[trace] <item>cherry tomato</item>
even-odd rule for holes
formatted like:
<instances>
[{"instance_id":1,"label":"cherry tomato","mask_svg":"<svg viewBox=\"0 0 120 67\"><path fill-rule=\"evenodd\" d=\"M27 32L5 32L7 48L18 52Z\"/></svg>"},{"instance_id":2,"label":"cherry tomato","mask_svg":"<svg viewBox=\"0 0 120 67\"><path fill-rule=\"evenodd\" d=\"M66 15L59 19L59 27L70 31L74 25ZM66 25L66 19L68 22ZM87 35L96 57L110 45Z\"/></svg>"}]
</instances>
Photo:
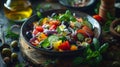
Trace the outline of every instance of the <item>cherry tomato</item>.
<instances>
[{"instance_id":1,"label":"cherry tomato","mask_svg":"<svg viewBox=\"0 0 120 67\"><path fill-rule=\"evenodd\" d=\"M43 32L43 30L42 26L36 26L36 30L40 32Z\"/></svg>"},{"instance_id":2,"label":"cherry tomato","mask_svg":"<svg viewBox=\"0 0 120 67\"><path fill-rule=\"evenodd\" d=\"M70 50L70 45L68 41L63 42L60 46L58 46L59 49L64 50Z\"/></svg>"},{"instance_id":3,"label":"cherry tomato","mask_svg":"<svg viewBox=\"0 0 120 67\"><path fill-rule=\"evenodd\" d=\"M97 15L93 15L93 18L100 22L103 22L103 18L101 16Z\"/></svg>"}]
</instances>

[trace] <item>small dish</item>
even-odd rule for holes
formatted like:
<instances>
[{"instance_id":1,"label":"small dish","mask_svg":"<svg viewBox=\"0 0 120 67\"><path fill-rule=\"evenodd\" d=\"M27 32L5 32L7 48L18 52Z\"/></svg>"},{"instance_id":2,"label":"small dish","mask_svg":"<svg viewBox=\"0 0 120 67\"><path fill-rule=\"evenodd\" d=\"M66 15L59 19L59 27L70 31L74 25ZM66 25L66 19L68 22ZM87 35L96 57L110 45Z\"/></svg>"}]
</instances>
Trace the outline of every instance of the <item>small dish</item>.
<instances>
[{"instance_id":1,"label":"small dish","mask_svg":"<svg viewBox=\"0 0 120 67\"><path fill-rule=\"evenodd\" d=\"M80 11L85 12L89 14L90 14L95 11L92 10L94 10L95 6L96 5L98 1L96 0L59 0L59 3L64 6L68 8L69 9ZM78 5L79 5L79 6L78 7Z\"/></svg>"},{"instance_id":2,"label":"small dish","mask_svg":"<svg viewBox=\"0 0 120 67\"><path fill-rule=\"evenodd\" d=\"M116 28L119 24L120 26L120 18L115 20L111 23L110 27L110 31L113 36L118 39L120 38L120 33L119 33L115 31L115 26Z\"/></svg>"}]
</instances>

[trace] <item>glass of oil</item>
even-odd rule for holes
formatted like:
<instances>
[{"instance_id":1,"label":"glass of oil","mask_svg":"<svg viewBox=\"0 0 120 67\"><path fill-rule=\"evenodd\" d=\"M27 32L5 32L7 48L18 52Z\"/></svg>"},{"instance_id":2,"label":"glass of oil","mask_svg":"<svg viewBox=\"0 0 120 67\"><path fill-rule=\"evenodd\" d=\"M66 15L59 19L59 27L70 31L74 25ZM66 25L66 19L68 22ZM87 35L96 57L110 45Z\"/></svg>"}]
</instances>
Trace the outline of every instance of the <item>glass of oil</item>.
<instances>
[{"instance_id":1,"label":"glass of oil","mask_svg":"<svg viewBox=\"0 0 120 67\"><path fill-rule=\"evenodd\" d=\"M32 6L29 0L7 0L5 4L4 2L4 13L6 17L10 20L17 22L22 22L29 18L32 14Z\"/></svg>"}]
</instances>

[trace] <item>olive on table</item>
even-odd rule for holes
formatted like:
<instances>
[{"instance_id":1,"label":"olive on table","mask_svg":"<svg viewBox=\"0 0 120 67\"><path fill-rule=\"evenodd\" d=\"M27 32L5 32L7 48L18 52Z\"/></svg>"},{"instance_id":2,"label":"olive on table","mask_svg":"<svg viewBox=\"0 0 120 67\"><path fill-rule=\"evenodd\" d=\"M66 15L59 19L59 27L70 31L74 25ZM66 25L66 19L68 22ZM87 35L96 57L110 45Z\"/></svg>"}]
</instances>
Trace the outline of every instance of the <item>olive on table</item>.
<instances>
[{"instance_id":1,"label":"olive on table","mask_svg":"<svg viewBox=\"0 0 120 67\"><path fill-rule=\"evenodd\" d=\"M12 41L10 45L11 45L12 48L14 48L18 47L18 43L17 40L13 40L15 41Z\"/></svg>"},{"instance_id":2,"label":"olive on table","mask_svg":"<svg viewBox=\"0 0 120 67\"><path fill-rule=\"evenodd\" d=\"M6 64L9 64L11 61L10 57L4 57L3 59Z\"/></svg>"},{"instance_id":3,"label":"olive on table","mask_svg":"<svg viewBox=\"0 0 120 67\"><path fill-rule=\"evenodd\" d=\"M18 60L18 54L16 53L12 53L11 55L11 59L14 60Z\"/></svg>"},{"instance_id":4,"label":"olive on table","mask_svg":"<svg viewBox=\"0 0 120 67\"><path fill-rule=\"evenodd\" d=\"M5 56L9 56L10 58L11 54L12 53L10 48L3 48L2 51L2 55Z\"/></svg>"}]
</instances>

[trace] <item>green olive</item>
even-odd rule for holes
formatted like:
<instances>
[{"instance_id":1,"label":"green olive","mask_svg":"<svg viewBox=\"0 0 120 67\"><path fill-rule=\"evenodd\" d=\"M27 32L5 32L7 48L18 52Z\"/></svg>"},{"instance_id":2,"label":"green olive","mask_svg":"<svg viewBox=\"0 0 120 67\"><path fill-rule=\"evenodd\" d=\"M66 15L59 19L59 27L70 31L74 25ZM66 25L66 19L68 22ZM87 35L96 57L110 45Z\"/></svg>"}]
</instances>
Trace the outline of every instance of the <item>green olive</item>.
<instances>
[{"instance_id":1,"label":"green olive","mask_svg":"<svg viewBox=\"0 0 120 67\"><path fill-rule=\"evenodd\" d=\"M11 61L10 57L4 57L4 59L3 59L6 64L9 64Z\"/></svg>"},{"instance_id":2,"label":"green olive","mask_svg":"<svg viewBox=\"0 0 120 67\"><path fill-rule=\"evenodd\" d=\"M120 33L120 25L118 25L113 29L117 32Z\"/></svg>"},{"instance_id":3,"label":"green olive","mask_svg":"<svg viewBox=\"0 0 120 67\"><path fill-rule=\"evenodd\" d=\"M10 48L3 48L2 51L2 55L5 56L9 56L10 57L12 52L11 52Z\"/></svg>"},{"instance_id":4,"label":"green olive","mask_svg":"<svg viewBox=\"0 0 120 67\"><path fill-rule=\"evenodd\" d=\"M12 41L10 45L12 46L10 47L16 48L14 47L18 47L18 43L17 40L13 40L15 41Z\"/></svg>"},{"instance_id":5,"label":"green olive","mask_svg":"<svg viewBox=\"0 0 120 67\"><path fill-rule=\"evenodd\" d=\"M18 54L16 53L12 53L11 55L11 59L14 60L18 60Z\"/></svg>"}]
</instances>

